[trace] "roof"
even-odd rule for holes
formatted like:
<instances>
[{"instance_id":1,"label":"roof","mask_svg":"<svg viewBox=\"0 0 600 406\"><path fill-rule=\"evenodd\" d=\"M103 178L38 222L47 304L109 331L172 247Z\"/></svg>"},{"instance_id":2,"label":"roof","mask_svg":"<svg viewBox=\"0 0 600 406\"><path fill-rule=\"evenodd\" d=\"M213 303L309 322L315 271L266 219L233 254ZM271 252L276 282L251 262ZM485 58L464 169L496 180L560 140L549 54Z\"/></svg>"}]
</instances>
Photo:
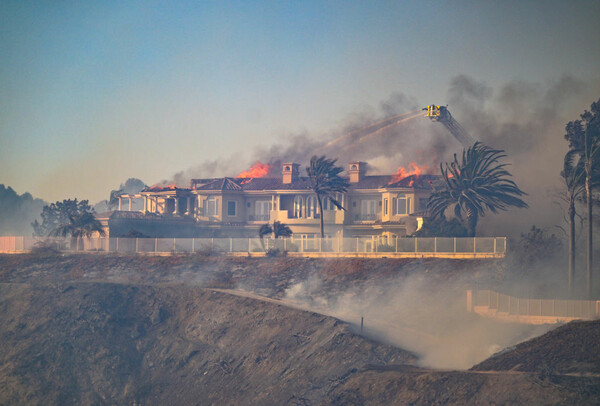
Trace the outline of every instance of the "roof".
<instances>
[{"instance_id":1,"label":"roof","mask_svg":"<svg viewBox=\"0 0 600 406\"><path fill-rule=\"evenodd\" d=\"M177 192L178 191L187 191L191 190L188 188L184 188L173 185L153 185L155 186L148 187L142 190L140 193L151 192L158 192L173 191Z\"/></svg>"},{"instance_id":2,"label":"roof","mask_svg":"<svg viewBox=\"0 0 600 406\"><path fill-rule=\"evenodd\" d=\"M311 183L309 177L300 177L296 180L289 183L283 183L282 178L263 177L257 178L227 178L197 179L191 179L192 190L221 191L251 191L274 190L312 190ZM365 176L357 183L350 183L349 190L392 188L432 189L432 185L441 178L437 175L412 175L395 182L393 175L377 175L373 176Z\"/></svg>"}]
</instances>

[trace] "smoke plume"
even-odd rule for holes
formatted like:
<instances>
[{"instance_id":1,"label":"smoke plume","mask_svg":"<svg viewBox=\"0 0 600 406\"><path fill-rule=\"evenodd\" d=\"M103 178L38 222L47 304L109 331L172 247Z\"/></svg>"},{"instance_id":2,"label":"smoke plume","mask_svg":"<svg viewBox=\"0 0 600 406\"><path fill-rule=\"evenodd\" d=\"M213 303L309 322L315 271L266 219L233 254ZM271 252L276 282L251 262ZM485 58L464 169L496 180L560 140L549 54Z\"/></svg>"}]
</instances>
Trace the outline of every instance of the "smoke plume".
<instances>
[{"instance_id":1,"label":"smoke plume","mask_svg":"<svg viewBox=\"0 0 600 406\"><path fill-rule=\"evenodd\" d=\"M319 277L314 275L291 286L287 291L284 300L296 306L336 317L351 323L360 331L361 317L363 322L362 334L414 352L419 355L421 366L444 369L467 369L501 350L548 331L550 326L536 326L495 322L467 312L465 290L470 284L466 280L444 283L442 288L439 283L427 278L427 270L423 269L422 273L374 283L365 288L348 289L333 295L325 295Z\"/></svg>"},{"instance_id":2,"label":"smoke plume","mask_svg":"<svg viewBox=\"0 0 600 406\"><path fill-rule=\"evenodd\" d=\"M446 102L453 116L472 137L492 147L505 150L508 155L506 159L517 183L528 195L526 199L532 210L512 210L508 213L483 218L478 232L484 235L515 235L535 224L546 228L562 223L561 209L554 203L560 186L559 174L567 145L563 138L565 123L578 117L594 98L584 83L568 75L545 83L514 81L495 89L484 83L465 75L458 75L450 81ZM424 166L438 168L440 162L451 161L453 153L461 153L463 147L442 125L424 118L421 108L426 106L413 96L395 92L376 108L363 111L346 118L339 128L317 133L288 134L278 137L280 141L257 149L249 162L242 163L235 157L204 162L197 166L176 174L171 182L185 187L191 178L233 176L257 161L271 165L271 176L280 176L280 164L284 162L307 163L312 155L325 155L338 159L338 164L345 166L348 162L359 160L369 162L369 174L394 174L398 167L407 167L411 161Z\"/></svg>"}]
</instances>

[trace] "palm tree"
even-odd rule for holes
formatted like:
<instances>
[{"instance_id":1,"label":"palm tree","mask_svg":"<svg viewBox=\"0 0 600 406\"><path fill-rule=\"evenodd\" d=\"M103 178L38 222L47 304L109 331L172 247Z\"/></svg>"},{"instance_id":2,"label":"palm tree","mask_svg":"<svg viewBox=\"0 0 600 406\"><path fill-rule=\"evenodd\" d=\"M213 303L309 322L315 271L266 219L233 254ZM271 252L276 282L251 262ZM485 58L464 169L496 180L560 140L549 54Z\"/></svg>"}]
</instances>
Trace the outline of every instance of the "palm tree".
<instances>
[{"instance_id":1,"label":"palm tree","mask_svg":"<svg viewBox=\"0 0 600 406\"><path fill-rule=\"evenodd\" d=\"M573 285L575 265L575 222L576 210L575 205L576 201L584 195L585 189L585 179L586 177L582 162L576 150L569 150L565 156L564 165L561 175L565 183L566 189L566 200L568 205L569 235L569 258L568 281L569 294L572 296L573 292Z\"/></svg>"},{"instance_id":2,"label":"palm tree","mask_svg":"<svg viewBox=\"0 0 600 406\"><path fill-rule=\"evenodd\" d=\"M264 223L259 229L259 236L262 248L265 250L264 239L265 236L269 234L273 233L273 229L269 223Z\"/></svg>"},{"instance_id":3,"label":"palm tree","mask_svg":"<svg viewBox=\"0 0 600 406\"><path fill-rule=\"evenodd\" d=\"M339 176L343 168L335 166L337 159L329 159L324 156L319 157L313 156L310 161L310 165L306 170L311 182L311 187L316 195L317 199L320 216L320 225L321 239L324 235L323 208L323 199L327 199L339 209L345 210L342 206L340 202L335 199L336 193L343 193L347 191L349 184L348 180Z\"/></svg>"},{"instance_id":4,"label":"palm tree","mask_svg":"<svg viewBox=\"0 0 600 406\"><path fill-rule=\"evenodd\" d=\"M292 230L285 224L278 221L274 221L273 226L273 234L275 239L277 239L280 237L288 237L292 235Z\"/></svg>"},{"instance_id":5,"label":"palm tree","mask_svg":"<svg viewBox=\"0 0 600 406\"><path fill-rule=\"evenodd\" d=\"M576 120L568 123L566 127L566 133L565 137L570 143L570 149L574 154L578 154L582 163L585 174L584 184L585 190L585 198L587 205L588 220L587 231L587 270L586 275L587 297L591 299L593 255L593 217L592 204L593 200L592 191L600 185L600 100L591 104L591 111L584 111L580 120Z\"/></svg>"},{"instance_id":6,"label":"palm tree","mask_svg":"<svg viewBox=\"0 0 600 406\"><path fill-rule=\"evenodd\" d=\"M94 216L92 212L84 211L85 212L69 215L68 222L61 224L52 231L50 235L65 237L70 234L71 238L71 248L75 247L75 250L79 250L78 243L79 238L84 237L91 238L96 232L101 236L105 236L105 232L101 224Z\"/></svg>"},{"instance_id":7,"label":"palm tree","mask_svg":"<svg viewBox=\"0 0 600 406\"><path fill-rule=\"evenodd\" d=\"M477 141L474 145L463 151L461 162L454 153L454 161L450 163L440 164L440 167L444 182L443 186L431 195L428 202L428 207L434 217L443 215L446 210L453 205L454 213L459 219L463 219L463 211L466 216L466 225L469 237L474 237L476 233L476 228L479 218L484 216L488 210L495 214L499 210L507 210L509 206L524 208L529 207L519 196L527 195L512 180L508 179L511 175L505 168L508 164L498 163L502 158L506 157L502 150L495 150Z\"/></svg>"}]
</instances>

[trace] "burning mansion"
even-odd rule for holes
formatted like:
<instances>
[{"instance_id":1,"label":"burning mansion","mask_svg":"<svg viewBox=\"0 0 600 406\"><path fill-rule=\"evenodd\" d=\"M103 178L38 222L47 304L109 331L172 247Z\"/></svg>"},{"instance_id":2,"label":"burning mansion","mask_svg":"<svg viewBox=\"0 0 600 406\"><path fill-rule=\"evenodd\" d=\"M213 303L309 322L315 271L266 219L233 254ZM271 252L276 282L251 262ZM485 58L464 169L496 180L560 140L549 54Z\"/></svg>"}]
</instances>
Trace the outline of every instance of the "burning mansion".
<instances>
[{"instance_id":1,"label":"burning mansion","mask_svg":"<svg viewBox=\"0 0 600 406\"><path fill-rule=\"evenodd\" d=\"M311 188L310 178L301 176L299 163L285 163L281 165L281 176L276 177L268 176L269 168L257 174L241 174L237 177L229 177L205 179L192 179L188 188L172 186L150 186L137 194L124 194L119 197L119 209L97 215L109 237L256 237L262 224L278 221L289 226L295 237L320 236L320 217L323 217L326 237L390 236L409 236L420 227L428 198L439 176L422 174L417 171L411 174L401 173L390 175L367 175L367 164L363 162L350 162L346 174L350 185L347 191L336 196L344 209L339 209L325 198L323 202L323 213L319 212L316 195Z\"/></svg>"}]
</instances>

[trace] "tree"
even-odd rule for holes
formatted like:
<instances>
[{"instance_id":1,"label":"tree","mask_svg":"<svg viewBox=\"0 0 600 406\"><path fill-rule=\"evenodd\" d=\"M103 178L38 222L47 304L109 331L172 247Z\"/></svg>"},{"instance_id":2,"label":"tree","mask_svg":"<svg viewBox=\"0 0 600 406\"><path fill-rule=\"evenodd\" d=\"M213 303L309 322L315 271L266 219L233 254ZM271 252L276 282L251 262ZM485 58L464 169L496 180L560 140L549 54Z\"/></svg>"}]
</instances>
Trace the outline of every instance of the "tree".
<instances>
[{"instance_id":1,"label":"tree","mask_svg":"<svg viewBox=\"0 0 600 406\"><path fill-rule=\"evenodd\" d=\"M567 124L565 137L569 142L570 150L579 155L585 174L585 198L587 205L587 211L588 215L587 224L587 270L586 274L587 296L591 299L593 255L593 189L598 187L598 178L600 175L600 99L596 102L592 103L590 111L585 110L580 116L579 120L572 121Z\"/></svg>"},{"instance_id":2,"label":"tree","mask_svg":"<svg viewBox=\"0 0 600 406\"><path fill-rule=\"evenodd\" d=\"M573 283L574 279L576 251L575 248L575 216L577 215L575 202L584 195L585 189L585 171L578 153L574 150L570 150L565 156L563 170L561 174L566 187L565 199L567 203L568 207L567 211L569 224L569 245L568 286L569 292L572 296L573 290Z\"/></svg>"},{"instance_id":3,"label":"tree","mask_svg":"<svg viewBox=\"0 0 600 406\"><path fill-rule=\"evenodd\" d=\"M495 150L477 141L474 145L463 151L461 162L454 153L454 161L450 163L440 164L444 184L431 195L428 202L428 208L434 217L443 215L448 208L453 207L456 218L463 219L463 212L466 216L466 225L469 237L475 237L479 218L484 216L488 210L493 213L513 207L525 208L529 206L519 197L527 194L518 188L515 182L508 178L512 175L505 169L508 164L498 163L502 158L506 157L502 150Z\"/></svg>"},{"instance_id":4,"label":"tree","mask_svg":"<svg viewBox=\"0 0 600 406\"><path fill-rule=\"evenodd\" d=\"M414 233L414 237L467 237L468 231L460 221L455 218L448 220L445 217L439 216L435 218L425 218L422 227Z\"/></svg>"},{"instance_id":5,"label":"tree","mask_svg":"<svg viewBox=\"0 0 600 406\"><path fill-rule=\"evenodd\" d=\"M324 156L319 157L313 156L310 161L310 165L306 169L309 178L311 182L311 187L316 195L320 216L320 226L321 238L324 238L323 205L323 199L327 199L339 209L345 210L340 203L335 197L337 193L343 193L347 191L349 184L348 180L339 176L343 168L335 166L337 159L329 159Z\"/></svg>"},{"instance_id":6,"label":"tree","mask_svg":"<svg viewBox=\"0 0 600 406\"><path fill-rule=\"evenodd\" d=\"M292 230L285 224L278 221L274 221L273 226L273 235L275 239L277 239L281 237L288 237L292 235Z\"/></svg>"},{"instance_id":7,"label":"tree","mask_svg":"<svg viewBox=\"0 0 600 406\"><path fill-rule=\"evenodd\" d=\"M264 241L264 237L269 234L273 233L273 229L269 223L264 223L259 229L259 236L262 248L265 250Z\"/></svg>"},{"instance_id":8,"label":"tree","mask_svg":"<svg viewBox=\"0 0 600 406\"><path fill-rule=\"evenodd\" d=\"M281 237L288 237L292 235L292 230L285 224L278 221L274 221L273 226L268 223L263 224L259 229L259 236L263 250L265 249L264 242L264 238L266 235L273 234L274 239L278 239Z\"/></svg>"},{"instance_id":9,"label":"tree","mask_svg":"<svg viewBox=\"0 0 600 406\"><path fill-rule=\"evenodd\" d=\"M129 178L124 183L120 185L119 189L111 191L109 197L108 204L108 208L111 209L118 206L118 196L125 194L134 194L138 193L142 190L148 186L145 183L139 179L135 178Z\"/></svg>"},{"instance_id":10,"label":"tree","mask_svg":"<svg viewBox=\"0 0 600 406\"><path fill-rule=\"evenodd\" d=\"M93 211L87 200L78 201L77 199L66 199L61 202L59 201L43 207L41 215L42 222L40 224L36 219L32 224L34 232L37 236L48 236L57 228L61 225L70 223L70 216L76 216L86 212L93 212Z\"/></svg>"},{"instance_id":11,"label":"tree","mask_svg":"<svg viewBox=\"0 0 600 406\"><path fill-rule=\"evenodd\" d=\"M71 248L75 247L75 251L79 249L78 242L80 238L84 237L91 238L96 232L101 236L105 236L105 233L100 222L95 218L92 212L88 211L84 211L73 215L69 215L69 219L68 222L61 224L49 234L51 235L65 237L70 234L71 238Z\"/></svg>"}]
</instances>

